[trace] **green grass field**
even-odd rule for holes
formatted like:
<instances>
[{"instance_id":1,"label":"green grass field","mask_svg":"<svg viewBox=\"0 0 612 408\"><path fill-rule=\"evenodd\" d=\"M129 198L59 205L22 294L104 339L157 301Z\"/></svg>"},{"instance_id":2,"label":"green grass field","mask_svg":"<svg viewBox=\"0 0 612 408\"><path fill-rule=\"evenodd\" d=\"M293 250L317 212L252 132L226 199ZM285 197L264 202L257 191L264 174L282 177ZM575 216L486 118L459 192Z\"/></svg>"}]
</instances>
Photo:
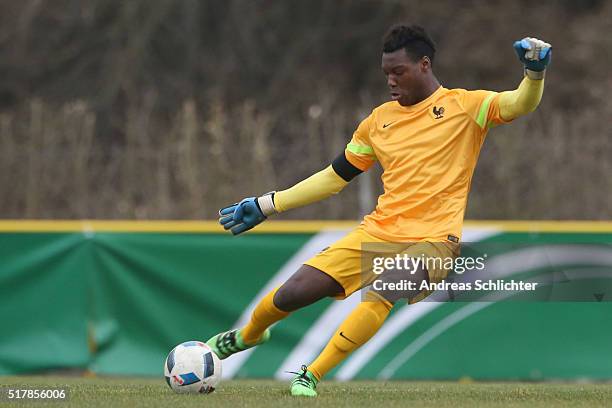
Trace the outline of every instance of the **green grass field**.
<instances>
[{"instance_id":1,"label":"green grass field","mask_svg":"<svg viewBox=\"0 0 612 408\"><path fill-rule=\"evenodd\" d=\"M330 382L322 383L319 388L320 396L316 399L297 399L288 395L287 383L275 381L226 381L211 395L177 395L170 390L162 379L57 377L59 376L43 377L0 377L1 387L63 387L69 390L70 396L67 402L8 403L5 394L0 401L0 407L31 405L37 407L51 406L58 407L175 407L286 407L298 406L337 407L471 407L597 407L612 405L612 384L526 383L468 383L446 382L354 382L344 383Z\"/></svg>"}]
</instances>

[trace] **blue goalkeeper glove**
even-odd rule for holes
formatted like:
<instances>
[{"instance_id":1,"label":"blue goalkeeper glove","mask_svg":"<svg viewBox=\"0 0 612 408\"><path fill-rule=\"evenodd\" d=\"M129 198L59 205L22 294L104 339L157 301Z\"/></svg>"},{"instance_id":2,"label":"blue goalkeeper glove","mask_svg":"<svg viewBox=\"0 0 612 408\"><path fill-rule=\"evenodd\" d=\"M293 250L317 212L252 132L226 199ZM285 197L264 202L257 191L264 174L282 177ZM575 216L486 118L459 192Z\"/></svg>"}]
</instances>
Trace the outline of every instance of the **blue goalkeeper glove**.
<instances>
[{"instance_id":1,"label":"blue goalkeeper glove","mask_svg":"<svg viewBox=\"0 0 612 408\"><path fill-rule=\"evenodd\" d=\"M253 197L246 198L238 203L222 208L219 212L219 221L225 230L231 230L233 235L237 235L249 230L267 219L268 216L277 212L274 206L273 197L274 191L257 198Z\"/></svg>"},{"instance_id":2,"label":"blue goalkeeper glove","mask_svg":"<svg viewBox=\"0 0 612 408\"><path fill-rule=\"evenodd\" d=\"M534 79L540 79L543 77L543 73L551 59L552 49L551 45L536 38L527 37L519 41L516 41L513 46L519 58L525 66L526 74Z\"/></svg>"}]
</instances>

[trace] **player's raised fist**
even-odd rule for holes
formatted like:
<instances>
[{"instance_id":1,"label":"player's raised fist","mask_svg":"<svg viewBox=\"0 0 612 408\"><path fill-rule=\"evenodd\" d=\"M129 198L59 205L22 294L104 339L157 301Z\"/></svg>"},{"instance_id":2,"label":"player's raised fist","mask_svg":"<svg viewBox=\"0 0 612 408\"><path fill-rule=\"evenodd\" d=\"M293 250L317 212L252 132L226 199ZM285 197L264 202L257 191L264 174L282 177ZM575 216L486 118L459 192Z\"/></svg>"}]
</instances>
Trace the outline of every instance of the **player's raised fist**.
<instances>
[{"instance_id":1,"label":"player's raised fist","mask_svg":"<svg viewBox=\"0 0 612 408\"><path fill-rule=\"evenodd\" d=\"M546 42L535 38L528 37L515 42L513 46L519 58L528 70L539 72L544 71L550 62L552 51L552 46Z\"/></svg>"}]
</instances>

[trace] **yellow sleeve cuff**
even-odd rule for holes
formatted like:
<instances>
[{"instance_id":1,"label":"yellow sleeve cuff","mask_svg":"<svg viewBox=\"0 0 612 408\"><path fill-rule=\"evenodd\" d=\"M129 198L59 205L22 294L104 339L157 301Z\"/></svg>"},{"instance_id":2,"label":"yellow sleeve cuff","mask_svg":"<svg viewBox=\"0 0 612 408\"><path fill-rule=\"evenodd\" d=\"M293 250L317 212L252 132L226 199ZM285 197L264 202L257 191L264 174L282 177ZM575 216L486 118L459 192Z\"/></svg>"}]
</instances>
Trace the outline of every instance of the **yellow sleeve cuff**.
<instances>
[{"instance_id":1,"label":"yellow sleeve cuff","mask_svg":"<svg viewBox=\"0 0 612 408\"><path fill-rule=\"evenodd\" d=\"M544 79L531 79L525 76L517 90L502 92L499 97L499 112L502 119L507 120L512 120L520 116L534 111L538 106L543 94L544 83Z\"/></svg>"},{"instance_id":2,"label":"yellow sleeve cuff","mask_svg":"<svg viewBox=\"0 0 612 408\"><path fill-rule=\"evenodd\" d=\"M330 165L326 168L286 190L276 192L274 196L274 205L277 211L281 212L300 207L322 200L340 192L348 183L337 174Z\"/></svg>"}]
</instances>

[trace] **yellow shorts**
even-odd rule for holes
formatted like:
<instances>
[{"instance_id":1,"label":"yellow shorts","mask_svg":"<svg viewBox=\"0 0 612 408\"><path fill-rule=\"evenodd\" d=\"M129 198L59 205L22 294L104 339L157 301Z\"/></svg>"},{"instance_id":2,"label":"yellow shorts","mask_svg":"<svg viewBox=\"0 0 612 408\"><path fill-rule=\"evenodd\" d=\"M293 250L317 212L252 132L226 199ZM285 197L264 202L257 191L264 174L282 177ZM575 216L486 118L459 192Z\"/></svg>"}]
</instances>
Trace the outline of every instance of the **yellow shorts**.
<instances>
[{"instance_id":1,"label":"yellow shorts","mask_svg":"<svg viewBox=\"0 0 612 408\"><path fill-rule=\"evenodd\" d=\"M391 257L397 254L406 254L410 257L421 257L446 259L459 257L459 244L452 242L436 242L422 241L402 243L391 243L373 236L367 232L360 226L304 263L318 269L335 279L344 289L344 294L336 296L337 299L342 299L371 284L378 276L373 270L372 259L374 255L386 254ZM450 270L440 263L434 262L427 267L430 283L437 283L446 278ZM424 291L409 301L415 303L430 295L431 291Z\"/></svg>"}]
</instances>

